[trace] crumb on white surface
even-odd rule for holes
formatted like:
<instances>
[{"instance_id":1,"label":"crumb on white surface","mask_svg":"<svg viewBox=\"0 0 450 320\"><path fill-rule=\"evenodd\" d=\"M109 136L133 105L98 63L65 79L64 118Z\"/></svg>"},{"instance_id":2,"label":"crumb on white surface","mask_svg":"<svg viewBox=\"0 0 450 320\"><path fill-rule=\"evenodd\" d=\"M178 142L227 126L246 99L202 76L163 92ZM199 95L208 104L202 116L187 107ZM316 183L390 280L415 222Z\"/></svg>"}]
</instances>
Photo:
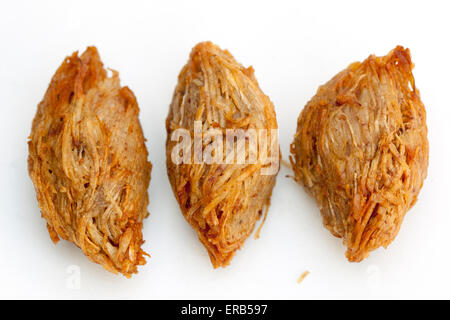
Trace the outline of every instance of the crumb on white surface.
<instances>
[{"instance_id":1,"label":"crumb on white surface","mask_svg":"<svg viewBox=\"0 0 450 320\"><path fill-rule=\"evenodd\" d=\"M305 271L305 273L304 271L298 279L297 282L298 283L300 284L306 277L307 275L308 277L309 271Z\"/></svg>"}]
</instances>

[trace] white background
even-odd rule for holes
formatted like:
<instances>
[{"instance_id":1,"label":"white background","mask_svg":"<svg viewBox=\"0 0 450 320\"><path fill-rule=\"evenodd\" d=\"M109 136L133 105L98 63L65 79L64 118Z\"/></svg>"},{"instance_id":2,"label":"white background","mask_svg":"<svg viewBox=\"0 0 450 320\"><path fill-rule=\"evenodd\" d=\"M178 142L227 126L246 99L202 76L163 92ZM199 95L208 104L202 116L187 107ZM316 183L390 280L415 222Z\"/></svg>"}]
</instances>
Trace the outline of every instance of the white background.
<instances>
[{"instance_id":1,"label":"white background","mask_svg":"<svg viewBox=\"0 0 450 320\"><path fill-rule=\"evenodd\" d=\"M0 218L0 298L147 298L151 299L182 298L268 299L355 298L450 298L450 205L450 151L449 58L450 54L448 6L445 2L379 1L362 2L328 1L255 2L239 1L159 1L155 2L111 1L78 1L2 1L0 8L0 132ZM414 75L428 114L430 156L429 173L416 205L407 215L399 235L387 250L380 248L361 263L347 263L341 240L333 237L323 228L318 208L302 188L286 177L288 170L284 167L279 174L267 220L259 240L249 239L227 268L214 270L205 250L181 214L168 182L165 165L165 120L178 73L187 60L190 51L196 42L210 40L227 49L245 66L253 65L261 87L275 104L280 130L280 140L283 156L287 158L299 113L318 87L353 61L364 59L370 54L384 55L398 44L409 47L415 64ZM150 216L144 223L145 250L153 255L131 280L111 274L87 260L79 249L64 240L53 246L39 211L33 187L27 172L27 141L37 104L42 98L52 76L65 57L76 50L84 51L87 45L96 45L106 66L119 70L123 86L127 85L134 91L141 109L140 118L148 142L149 156L153 166L150 188ZM74 269L79 268L81 280L79 288L70 284ZM307 269L311 274L299 285L296 280Z\"/></svg>"}]
</instances>

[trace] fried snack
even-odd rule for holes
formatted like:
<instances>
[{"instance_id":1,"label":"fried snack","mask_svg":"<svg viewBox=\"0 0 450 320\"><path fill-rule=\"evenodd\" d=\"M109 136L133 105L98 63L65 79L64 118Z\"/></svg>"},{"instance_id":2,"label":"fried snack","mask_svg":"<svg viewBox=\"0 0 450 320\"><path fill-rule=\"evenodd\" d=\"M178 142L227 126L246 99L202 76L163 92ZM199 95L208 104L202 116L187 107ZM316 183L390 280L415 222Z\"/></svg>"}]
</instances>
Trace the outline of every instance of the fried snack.
<instances>
[{"instance_id":1,"label":"fried snack","mask_svg":"<svg viewBox=\"0 0 450 320\"><path fill-rule=\"evenodd\" d=\"M147 190L150 179L151 165L147 160L148 153L138 117L139 109L134 95L128 87L121 87L118 72L112 71L112 77L108 77L95 47L90 47L79 57L77 52L66 58L55 74L33 120L29 143L28 171L35 187L42 216L46 219L48 231L53 242L57 243L60 238L70 241L79 247L88 258L114 273L119 272L128 277L137 272L137 266L145 264L144 252L141 248L143 241L141 232L143 219L148 216L148 197Z\"/></svg>"},{"instance_id":2,"label":"fried snack","mask_svg":"<svg viewBox=\"0 0 450 320\"><path fill-rule=\"evenodd\" d=\"M371 251L381 246L386 248L398 233L405 214L415 203L427 173L428 161L428 146L425 108L415 85L409 49L398 46L385 57L370 56L363 63L355 62L318 89L317 93L307 104L298 118L297 132L291 145L291 162L296 178L317 201L320 209L325 227L336 237L342 237L347 249L346 255L349 261L358 262L368 256Z\"/></svg>"},{"instance_id":3,"label":"fried snack","mask_svg":"<svg viewBox=\"0 0 450 320\"><path fill-rule=\"evenodd\" d=\"M191 151L195 149L194 121L200 121L200 131L205 135L211 129L221 130L219 138L226 139L225 134L226 129L242 129L245 133L247 129L277 129L277 122L273 105L270 100L261 90L253 74L253 67L245 68L236 61L230 53L209 42L197 44L193 49L188 62L181 71L166 122L167 136L166 146L167 172L175 196L186 219L196 231L200 240L207 249L214 268L227 266L235 253L254 229L255 223L269 206L272 191L279 168L279 150L278 139L269 136L268 143L276 146L268 151L268 156L273 160L265 162L259 157L255 164L247 161L250 157L248 147L245 152L246 163L238 163L236 159L229 163L216 162L210 163L201 162L195 163L193 151L189 157L188 163L175 164L172 158L174 148L179 141L172 141L172 134L179 128L187 130L192 139ZM212 142L204 138L199 149L204 152ZM272 165L275 169L272 174L264 175L262 169Z\"/></svg>"}]
</instances>

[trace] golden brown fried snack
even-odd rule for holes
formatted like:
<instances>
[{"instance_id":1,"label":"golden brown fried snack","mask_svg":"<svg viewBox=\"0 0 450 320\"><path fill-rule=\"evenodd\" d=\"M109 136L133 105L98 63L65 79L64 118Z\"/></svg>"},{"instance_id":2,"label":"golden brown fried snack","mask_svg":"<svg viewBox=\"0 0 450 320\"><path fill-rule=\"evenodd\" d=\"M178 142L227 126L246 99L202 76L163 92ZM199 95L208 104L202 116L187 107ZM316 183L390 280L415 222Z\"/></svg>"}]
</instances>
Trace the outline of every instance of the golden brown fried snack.
<instances>
[{"instance_id":1,"label":"golden brown fried snack","mask_svg":"<svg viewBox=\"0 0 450 320\"><path fill-rule=\"evenodd\" d=\"M76 52L65 60L55 74L33 120L29 144L28 170L35 187L42 216L46 219L48 231L54 244L61 238L72 242L79 247L88 258L114 273L120 272L127 277L137 272L137 266L145 264L144 252L141 248L143 241L141 232L143 219L147 216L148 195L147 190L150 179L151 165L147 160L148 153L138 117L139 109L134 95L128 87L121 87L118 73L114 71L112 77L108 77L95 47L90 47L79 57Z\"/></svg>"},{"instance_id":2,"label":"golden brown fried snack","mask_svg":"<svg viewBox=\"0 0 450 320\"><path fill-rule=\"evenodd\" d=\"M278 140L269 136L268 143L277 146L269 150L267 156L273 160L265 162L259 156L257 162L250 164L248 148L245 154L246 163L240 164L236 161L229 163L195 163L193 152L189 157L190 163L175 164L172 158L174 148L178 141L171 141L174 130L182 128L188 130L189 134L194 138L194 121L201 121L200 131L205 135L210 129L218 129L225 135L226 129L271 129L277 129L277 122L273 105L268 97L264 95L254 77L252 68L243 68L228 51L224 51L210 42L203 42L194 47L189 60L180 73L166 122L167 135L166 150L168 175L175 196L185 217L197 233L200 240L208 251L214 268L228 265L236 250L240 248L253 230L256 222L262 214L263 207L268 208L272 191L279 168L279 149ZM264 175L261 168L275 167L273 174ZM200 149L205 151L211 142L203 141ZM191 151L196 148L192 145Z\"/></svg>"},{"instance_id":3,"label":"golden brown fried snack","mask_svg":"<svg viewBox=\"0 0 450 320\"><path fill-rule=\"evenodd\" d=\"M349 261L361 261L373 250L380 246L387 247L397 234L405 214L415 203L427 173L428 161L428 145L425 109L414 81L409 50L398 46L385 57L371 56L361 63L355 62L322 86L302 111L298 119L297 133L291 146L291 162L297 181L302 183L308 192L315 197L320 208L324 224L334 236L341 237L348 249L346 255Z\"/></svg>"}]
</instances>

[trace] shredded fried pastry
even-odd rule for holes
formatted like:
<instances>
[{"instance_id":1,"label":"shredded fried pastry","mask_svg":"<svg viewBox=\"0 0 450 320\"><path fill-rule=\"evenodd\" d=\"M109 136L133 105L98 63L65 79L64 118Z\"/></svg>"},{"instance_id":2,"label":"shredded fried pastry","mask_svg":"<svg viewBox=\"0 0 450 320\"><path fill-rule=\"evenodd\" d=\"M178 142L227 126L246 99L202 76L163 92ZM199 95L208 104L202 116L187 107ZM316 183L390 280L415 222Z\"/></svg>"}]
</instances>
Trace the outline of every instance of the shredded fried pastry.
<instances>
[{"instance_id":1,"label":"shredded fried pastry","mask_svg":"<svg viewBox=\"0 0 450 320\"><path fill-rule=\"evenodd\" d=\"M355 62L318 89L317 93L307 104L298 118L297 129L291 148L291 162L296 178L317 201L326 227L334 236L342 237L347 249L346 255L349 261L360 261L368 256L369 252L381 246L386 248L396 236L406 213L415 203L427 173L428 161L428 146L425 108L415 85L409 49L398 46L384 57L369 56L363 63Z\"/></svg>"},{"instance_id":2,"label":"shredded fried pastry","mask_svg":"<svg viewBox=\"0 0 450 320\"><path fill-rule=\"evenodd\" d=\"M137 272L137 266L145 264L144 252L141 248L143 241L141 232L143 219L147 216L148 195L147 190L150 179L151 165L147 160L147 151L143 134L138 117L139 109L134 95L128 87L121 87L118 73L114 71L112 77L108 77L95 47L89 47L80 57L76 52L65 60L56 72L34 118L28 144L29 148L28 169L35 188L42 215L46 221L49 234L55 244L60 238L70 241L79 247L88 258L114 273L119 272L128 277Z\"/></svg>"},{"instance_id":3,"label":"shredded fried pastry","mask_svg":"<svg viewBox=\"0 0 450 320\"><path fill-rule=\"evenodd\" d=\"M171 135L175 129L182 128L189 130L190 134L194 136L194 121L201 121L202 132L207 132L209 128L228 129L278 129L273 105L270 100L261 90L253 74L253 68L243 68L228 51L223 50L209 42L203 42L194 47L189 60L180 73L166 122L167 134L166 150L167 162L167 170L174 194L186 219L196 231L200 240L208 251L212 263L215 268L228 265L236 250L240 248L253 230L256 222L263 213L265 207L269 206L271 194L279 167L278 156L276 171L273 175L261 175L262 167L272 165L260 161L242 164L236 163L189 163L175 164L171 158L172 150L178 141L172 141ZM202 150L205 150L210 142L203 141ZM245 159L250 157L247 149Z\"/></svg>"}]
</instances>

